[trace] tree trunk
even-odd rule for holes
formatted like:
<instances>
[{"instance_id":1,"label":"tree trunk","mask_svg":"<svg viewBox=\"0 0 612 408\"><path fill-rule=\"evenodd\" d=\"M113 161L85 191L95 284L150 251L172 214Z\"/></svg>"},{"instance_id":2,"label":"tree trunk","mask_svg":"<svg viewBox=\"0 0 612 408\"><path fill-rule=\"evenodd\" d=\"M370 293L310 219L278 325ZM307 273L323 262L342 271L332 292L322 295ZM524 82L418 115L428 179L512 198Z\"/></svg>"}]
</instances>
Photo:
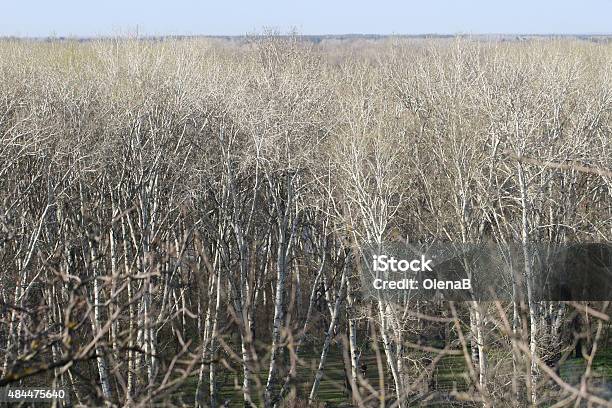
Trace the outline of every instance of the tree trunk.
<instances>
[{"instance_id":1,"label":"tree trunk","mask_svg":"<svg viewBox=\"0 0 612 408\"><path fill-rule=\"evenodd\" d=\"M347 314L348 326L348 335L351 369L352 385L357 388L352 390L353 397L359 393L358 368L359 366L359 356L357 352L357 336L356 311L354 308L354 301L350 284L350 280L347 279L347 298L348 310Z\"/></svg>"},{"instance_id":2,"label":"tree trunk","mask_svg":"<svg viewBox=\"0 0 612 408\"><path fill-rule=\"evenodd\" d=\"M521 237L525 271L530 325L530 337L529 341L530 355L530 401L533 407L537 405L537 392L536 388L537 382L537 365L536 361L537 345L537 323L538 319L537 314L537 305L533 298L532 256L529 238L529 219L528 221L529 208L527 188L523 166L520 162L518 163L518 170L520 194L522 211L521 226Z\"/></svg>"},{"instance_id":3,"label":"tree trunk","mask_svg":"<svg viewBox=\"0 0 612 408\"><path fill-rule=\"evenodd\" d=\"M345 265L344 265L339 289L328 330L327 329L319 363L309 397L309 405L311 405L315 399L324 370L325 363L338 318L342 301L344 296L345 290L347 270L349 268L350 262L347 257Z\"/></svg>"}]
</instances>

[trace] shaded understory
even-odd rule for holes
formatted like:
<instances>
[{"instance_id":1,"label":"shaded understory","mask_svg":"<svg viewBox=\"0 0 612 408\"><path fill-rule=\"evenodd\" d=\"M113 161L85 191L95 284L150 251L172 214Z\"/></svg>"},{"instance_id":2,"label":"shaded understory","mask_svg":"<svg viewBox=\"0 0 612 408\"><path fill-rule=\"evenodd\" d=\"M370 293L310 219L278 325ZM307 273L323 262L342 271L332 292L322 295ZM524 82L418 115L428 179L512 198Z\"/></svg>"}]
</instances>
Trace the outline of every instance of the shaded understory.
<instances>
[{"instance_id":1,"label":"shaded understory","mask_svg":"<svg viewBox=\"0 0 612 408\"><path fill-rule=\"evenodd\" d=\"M468 391L469 375L466 369L464 356L444 356L436 365L432 375L423 383L421 388L412 393L412 404L420 406L446 406L452 403L455 407L458 402L452 395L457 392ZM344 364L341 348L337 346L330 349L323 378L317 394L317 400L325 407L351 407L351 400L345 377ZM593 377L590 383L593 391L605 398L612 398L612 351L609 347L599 351L593 366ZM318 363L319 355L315 350L310 349L301 356L304 364L299 366L297 380L294 386L298 399L304 402L307 400ZM232 372L219 370L218 374L219 402L231 407L244 407L241 389L241 378L237 378ZM582 358L569 358L561 364L560 375L563 380L578 387L585 369L586 363ZM360 362L365 362L367 368L365 377L375 390L380 390L380 378L378 374L377 359L374 352L362 355ZM172 396L175 404L193 405L197 376L193 376ZM385 374L384 383L388 400L392 400L392 382L385 365L383 370ZM268 372L257 373L264 384ZM496 356L492 351L490 363L495 364ZM254 392L254 402L259 406L260 402ZM461 406L472 406L467 401ZM508 371L508 379L513 374ZM418 355L414 357L418 362Z\"/></svg>"}]
</instances>

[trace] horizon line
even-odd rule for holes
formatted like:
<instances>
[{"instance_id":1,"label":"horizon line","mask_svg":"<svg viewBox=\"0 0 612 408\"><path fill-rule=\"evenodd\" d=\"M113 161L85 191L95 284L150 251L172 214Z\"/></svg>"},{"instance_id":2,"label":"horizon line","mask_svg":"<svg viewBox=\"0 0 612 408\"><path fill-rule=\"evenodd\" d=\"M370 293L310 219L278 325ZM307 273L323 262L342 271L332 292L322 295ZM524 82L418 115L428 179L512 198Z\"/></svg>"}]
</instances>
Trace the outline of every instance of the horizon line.
<instances>
[{"instance_id":1,"label":"horizon line","mask_svg":"<svg viewBox=\"0 0 612 408\"><path fill-rule=\"evenodd\" d=\"M467 32L453 33L439 33L433 32L406 34L395 33L391 34L367 33L346 33L334 34L324 33L320 34L280 33L271 34L263 33L228 34L142 34L136 32L125 34L89 35L58 35L38 36L16 35L0 35L0 39L39 40L84 40L107 39L156 39L173 38L177 39L192 38L209 38L238 39L252 37L268 36L283 37L290 37L294 36L308 38L340 38L344 37L365 38L412 38L435 37L443 38L462 37L612 37L612 32L606 33L590 33L586 32L582 33L531 33L527 32L471 33Z\"/></svg>"}]
</instances>

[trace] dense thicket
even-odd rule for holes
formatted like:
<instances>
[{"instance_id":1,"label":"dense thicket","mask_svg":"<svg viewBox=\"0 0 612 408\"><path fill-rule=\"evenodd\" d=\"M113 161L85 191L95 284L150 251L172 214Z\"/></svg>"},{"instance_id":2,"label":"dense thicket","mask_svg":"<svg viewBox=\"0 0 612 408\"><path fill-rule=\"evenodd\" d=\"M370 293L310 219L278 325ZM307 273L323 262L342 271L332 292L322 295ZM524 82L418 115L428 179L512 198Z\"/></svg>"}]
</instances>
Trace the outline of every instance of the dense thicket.
<instances>
[{"instance_id":1,"label":"dense thicket","mask_svg":"<svg viewBox=\"0 0 612 408\"><path fill-rule=\"evenodd\" d=\"M315 404L332 347L342 349L349 399L356 406L413 406L431 398L457 404L495 406L590 403L611 406L595 369L598 354L610 355L608 302L537 302L531 297L530 272L537 243L610 242L612 235L612 47L608 44L569 40L534 40L504 43L461 39L313 45L298 38L271 36L231 44L209 40L53 42L4 41L0 49L0 384L54 385L67 389L74 404L101 405L193 404L217 406L223 403L219 390L221 372L236 374L236 398L251 406ZM526 261L511 302L406 302L400 304L362 297L359 261L363 244L391 242L520 242ZM431 379L437 364L446 357L459 355L464 361L459 389L442 392ZM554 370L575 350L584 361L578 381L571 381ZM317 352L317 365L303 375L304 353ZM378 367L365 368L366 355L375 356Z\"/></svg>"}]
</instances>

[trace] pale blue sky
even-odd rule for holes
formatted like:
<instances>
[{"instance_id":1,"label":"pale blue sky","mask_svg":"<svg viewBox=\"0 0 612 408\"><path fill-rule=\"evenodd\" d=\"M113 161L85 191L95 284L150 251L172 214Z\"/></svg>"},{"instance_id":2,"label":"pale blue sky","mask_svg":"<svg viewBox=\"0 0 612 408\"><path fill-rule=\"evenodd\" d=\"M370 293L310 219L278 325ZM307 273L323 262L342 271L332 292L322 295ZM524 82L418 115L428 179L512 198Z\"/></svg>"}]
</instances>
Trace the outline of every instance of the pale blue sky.
<instances>
[{"instance_id":1,"label":"pale blue sky","mask_svg":"<svg viewBox=\"0 0 612 408\"><path fill-rule=\"evenodd\" d=\"M429 0L417 1L384 0L374 1L349 0L272 1L225 0L219 1L185 0L164 1L154 0L108 0L102 1L70 0L0 0L0 36L88 36L126 34L133 33L137 24L142 35L167 35L171 34L238 35L262 31L263 27L274 27L284 32L294 27L302 34L370 33L375 34L471 33L596 34L612 34L612 0L515 0L509 1L475 0Z\"/></svg>"}]
</instances>

